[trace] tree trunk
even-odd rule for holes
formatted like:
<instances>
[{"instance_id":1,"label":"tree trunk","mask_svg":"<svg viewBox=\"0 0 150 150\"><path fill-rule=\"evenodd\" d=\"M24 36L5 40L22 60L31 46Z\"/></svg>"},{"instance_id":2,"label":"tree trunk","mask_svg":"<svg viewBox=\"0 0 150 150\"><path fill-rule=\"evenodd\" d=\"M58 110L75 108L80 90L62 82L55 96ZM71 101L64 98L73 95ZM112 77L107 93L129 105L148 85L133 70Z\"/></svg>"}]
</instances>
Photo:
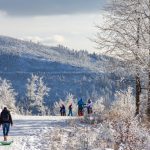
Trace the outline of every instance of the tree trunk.
<instances>
[{"instance_id":1,"label":"tree trunk","mask_svg":"<svg viewBox=\"0 0 150 150\"><path fill-rule=\"evenodd\" d=\"M148 96L147 109L147 114L149 121L150 119L150 11L149 14L149 65L148 63L149 68L147 69L149 69L148 76ZM150 0L149 1L149 9L150 7Z\"/></svg>"},{"instance_id":2,"label":"tree trunk","mask_svg":"<svg viewBox=\"0 0 150 150\"><path fill-rule=\"evenodd\" d=\"M149 73L149 77L148 81L149 79L148 84L148 98L147 109L147 113L149 120L150 118L150 71Z\"/></svg>"},{"instance_id":3,"label":"tree trunk","mask_svg":"<svg viewBox=\"0 0 150 150\"><path fill-rule=\"evenodd\" d=\"M141 88L140 79L138 75L136 75L136 115L140 114L139 113L140 103L140 98Z\"/></svg>"},{"instance_id":4,"label":"tree trunk","mask_svg":"<svg viewBox=\"0 0 150 150\"><path fill-rule=\"evenodd\" d=\"M136 114L134 115L138 115L139 114L140 102L140 97L141 89L140 80L139 73L139 69L140 68L136 67ZM140 47L139 43L140 39L140 18L138 13L138 9L136 10L137 12L138 17L137 28L137 40L136 42L137 46L138 51ZM138 63L138 58L136 55L136 60ZM140 3L139 4L140 6Z\"/></svg>"}]
</instances>

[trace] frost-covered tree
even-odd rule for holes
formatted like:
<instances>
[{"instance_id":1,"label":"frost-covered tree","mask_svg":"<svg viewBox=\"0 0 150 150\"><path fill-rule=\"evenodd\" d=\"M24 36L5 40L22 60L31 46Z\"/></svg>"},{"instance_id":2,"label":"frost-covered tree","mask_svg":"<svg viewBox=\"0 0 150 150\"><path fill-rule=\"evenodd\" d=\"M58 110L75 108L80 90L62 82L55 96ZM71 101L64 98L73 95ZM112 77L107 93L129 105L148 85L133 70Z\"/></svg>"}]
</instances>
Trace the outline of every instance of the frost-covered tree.
<instances>
[{"instance_id":1,"label":"frost-covered tree","mask_svg":"<svg viewBox=\"0 0 150 150\"><path fill-rule=\"evenodd\" d=\"M44 97L47 96L48 96L48 92L50 91L50 87L49 89L45 84L44 85L43 78L32 74L31 79L28 79L28 82L26 86L27 86L27 95L28 107L28 111L33 113L34 114L43 114L45 112L44 101Z\"/></svg>"},{"instance_id":2,"label":"frost-covered tree","mask_svg":"<svg viewBox=\"0 0 150 150\"><path fill-rule=\"evenodd\" d=\"M148 22L146 21L144 16L142 16L145 9L149 11L145 6L148 0L141 0L143 1L137 0L125 0L127 1L121 0L111 0L108 6L104 15L105 16L104 27L103 25L99 25L98 27L99 31L97 35L97 40L96 40L99 49L108 53L112 56L118 57L122 60L126 61L129 67L131 63L131 65L132 71L136 71L136 69L137 65L139 69L142 69L148 67L146 59L148 55L148 51L145 46L144 44L149 45L148 41L144 41L149 39L147 39L148 35L146 28Z\"/></svg>"},{"instance_id":3,"label":"frost-covered tree","mask_svg":"<svg viewBox=\"0 0 150 150\"><path fill-rule=\"evenodd\" d=\"M38 76L32 74L31 79L29 78L27 81L26 87L27 89L27 94L26 92L27 100L27 109L26 107L27 110L25 111L32 112L33 106L34 108L34 103L36 99L36 95L37 87L36 82L38 78Z\"/></svg>"},{"instance_id":4,"label":"frost-covered tree","mask_svg":"<svg viewBox=\"0 0 150 150\"><path fill-rule=\"evenodd\" d=\"M98 113L102 113L103 112L105 108L104 99L102 97L100 98L94 102L93 107L94 112Z\"/></svg>"},{"instance_id":5,"label":"frost-covered tree","mask_svg":"<svg viewBox=\"0 0 150 150\"><path fill-rule=\"evenodd\" d=\"M44 98L46 96L48 96L48 92L50 91L50 88L49 88L45 85L43 81L43 77L38 77L37 86L36 101L34 102L34 106L36 109L37 113L42 114L44 111L45 113Z\"/></svg>"},{"instance_id":6,"label":"frost-covered tree","mask_svg":"<svg viewBox=\"0 0 150 150\"><path fill-rule=\"evenodd\" d=\"M121 118L125 119L125 118L129 119L133 119L135 116L135 99L132 92L132 88L130 87L126 90L128 91L120 91L116 92L115 97L116 100L113 103L111 107L111 111L110 114L114 117L112 118L118 117L116 118ZM128 114L127 112L128 109Z\"/></svg>"},{"instance_id":7,"label":"frost-covered tree","mask_svg":"<svg viewBox=\"0 0 150 150\"><path fill-rule=\"evenodd\" d=\"M4 80L0 78L0 107L3 108L5 106L12 111L16 111L16 104L15 106L16 98L17 94L14 90L11 83L9 83L11 82L5 79Z\"/></svg>"},{"instance_id":8,"label":"frost-covered tree","mask_svg":"<svg viewBox=\"0 0 150 150\"><path fill-rule=\"evenodd\" d=\"M139 97L141 90L140 84L140 80L141 74L146 74L144 75L150 74L150 40L150 1L148 0L125 0L127 1L121 0L111 0L110 3L107 8L105 14L105 18L104 25L102 25L98 26L99 32L98 31L96 43L98 44L98 48L104 52L111 54L111 56L114 56L120 59L125 65L128 72L129 73L135 76L136 84L136 114L140 113L139 112L139 103L140 105ZM145 87L146 88L147 88L149 92L148 105L148 110L150 110L150 88ZM150 79L146 81L149 86L147 87L150 87ZM147 76L147 78L150 78L150 76ZM118 64L114 65L117 66Z\"/></svg>"}]
</instances>

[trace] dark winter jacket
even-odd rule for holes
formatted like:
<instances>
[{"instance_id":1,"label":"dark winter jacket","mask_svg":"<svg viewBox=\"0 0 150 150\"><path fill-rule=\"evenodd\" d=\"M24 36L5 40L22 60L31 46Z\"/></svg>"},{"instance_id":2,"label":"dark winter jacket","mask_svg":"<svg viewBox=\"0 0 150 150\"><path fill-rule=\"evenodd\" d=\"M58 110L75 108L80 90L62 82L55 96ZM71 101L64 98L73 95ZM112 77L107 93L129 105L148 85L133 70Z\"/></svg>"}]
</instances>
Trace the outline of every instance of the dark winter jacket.
<instances>
[{"instance_id":1,"label":"dark winter jacket","mask_svg":"<svg viewBox=\"0 0 150 150\"><path fill-rule=\"evenodd\" d=\"M68 109L71 110L72 110L72 105L73 104L69 105Z\"/></svg>"},{"instance_id":2,"label":"dark winter jacket","mask_svg":"<svg viewBox=\"0 0 150 150\"><path fill-rule=\"evenodd\" d=\"M66 112L64 104L61 108L60 106L60 111L61 113L65 113Z\"/></svg>"},{"instance_id":3,"label":"dark winter jacket","mask_svg":"<svg viewBox=\"0 0 150 150\"><path fill-rule=\"evenodd\" d=\"M0 124L9 123L12 125L13 123L12 118L10 113L11 112L6 109L3 109L0 115Z\"/></svg>"},{"instance_id":4,"label":"dark winter jacket","mask_svg":"<svg viewBox=\"0 0 150 150\"><path fill-rule=\"evenodd\" d=\"M78 108L83 109L84 105L85 105L82 99L81 98L78 102Z\"/></svg>"}]
</instances>

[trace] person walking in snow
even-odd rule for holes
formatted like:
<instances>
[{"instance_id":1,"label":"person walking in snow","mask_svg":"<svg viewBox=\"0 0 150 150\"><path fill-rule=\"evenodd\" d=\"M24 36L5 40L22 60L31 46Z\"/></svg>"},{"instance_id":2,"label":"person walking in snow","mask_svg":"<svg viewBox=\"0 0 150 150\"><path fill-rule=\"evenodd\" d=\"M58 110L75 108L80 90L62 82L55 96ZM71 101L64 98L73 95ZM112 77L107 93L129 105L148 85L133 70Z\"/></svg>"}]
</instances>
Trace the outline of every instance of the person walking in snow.
<instances>
[{"instance_id":1,"label":"person walking in snow","mask_svg":"<svg viewBox=\"0 0 150 150\"><path fill-rule=\"evenodd\" d=\"M93 110L92 112L92 108L93 104L91 100L89 98L87 105L87 112L88 114L92 114Z\"/></svg>"},{"instance_id":2,"label":"person walking in snow","mask_svg":"<svg viewBox=\"0 0 150 150\"><path fill-rule=\"evenodd\" d=\"M85 105L82 99L82 97L78 102L78 116L83 116L84 115L83 108L84 110L84 105Z\"/></svg>"},{"instance_id":3,"label":"person walking in snow","mask_svg":"<svg viewBox=\"0 0 150 150\"><path fill-rule=\"evenodd\" d=\"M60 108L60 112L61 116L66 116L66 110L64 105L62 103L62 106Z\"/></svg>"},{"instance_id":4,"label":"person walking in snow","mask_svg":"<svg viewBox=\"0 0 150 150\"><path fill-rule=\"evenodd\" d=\"M68 108L69 110L68 116L73 116L72 109L72 104L70 104Z\"/></svg>"},{"instance_id":5,"label":"person walking in snow","mask_svg":"<svg viewBox=\"0 0 150 150\"><path fill-rule=\"evenodd\" d=\"M2 125L4 140L5 141L7 141L7 139L10 127L10 123L12 126L13 124L12 118L10 112L7 108L8 107L4 107L4 108L1 113L0 116L0 127Z\"/></svg>"}]
</instances>

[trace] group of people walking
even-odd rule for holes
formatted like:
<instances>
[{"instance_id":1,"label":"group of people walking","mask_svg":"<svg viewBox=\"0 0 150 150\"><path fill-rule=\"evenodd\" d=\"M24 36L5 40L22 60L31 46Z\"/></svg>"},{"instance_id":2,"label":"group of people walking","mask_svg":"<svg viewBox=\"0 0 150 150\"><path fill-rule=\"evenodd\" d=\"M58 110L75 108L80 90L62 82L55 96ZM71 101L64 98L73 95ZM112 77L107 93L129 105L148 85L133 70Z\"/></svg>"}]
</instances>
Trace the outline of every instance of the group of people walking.
<instances>
[{"instance_id":1,"label":"group of people walking","mask_svg":"<svg viewBox=\"0 0 150 150\"><path fill-rule=\"evenodd\" d=\"M60 112L61 116L66 116L66 109L63 103L61 107L60 105ZM68 116L73 116L72 108L72 104L70 104L68 108L69 111Z\"/></svg>"},{"instance_id":2,"label":"group of people walking","mask_svg":"<svg viewBox=\"0 0 150 150\"><path fill-rule=\"evenodd\" d=\"M87 112L88 114L92 114L93 111L92 110L93 103L92 102L90 99L88 100L87 104L84 103L82 99L82 97L78 102L78 116L83 116L84 114L84 108L87 108Z\"/></svg>"},{"instance_id":3,"label":"group of people walking","mask_svg":"<svg viewBox=\"0 0 150 150\"><path fill-rule=\"evenodd\" d=\"M79 100L77 104L78 106L78 116L83 116L84 114L84 108L87 108L87 113L90 114L92 113L92 108L93 104L91 100L89 99L86 105L85 103L84 103L82 98L80 99ZM60 107L60 112L61 116L66 116L66 109L63 103ZM69 114L68 112L68 116L73 116L73 112L72 111L73 107L71 103L68 108Z\"/></svg>"}]
</instances>

